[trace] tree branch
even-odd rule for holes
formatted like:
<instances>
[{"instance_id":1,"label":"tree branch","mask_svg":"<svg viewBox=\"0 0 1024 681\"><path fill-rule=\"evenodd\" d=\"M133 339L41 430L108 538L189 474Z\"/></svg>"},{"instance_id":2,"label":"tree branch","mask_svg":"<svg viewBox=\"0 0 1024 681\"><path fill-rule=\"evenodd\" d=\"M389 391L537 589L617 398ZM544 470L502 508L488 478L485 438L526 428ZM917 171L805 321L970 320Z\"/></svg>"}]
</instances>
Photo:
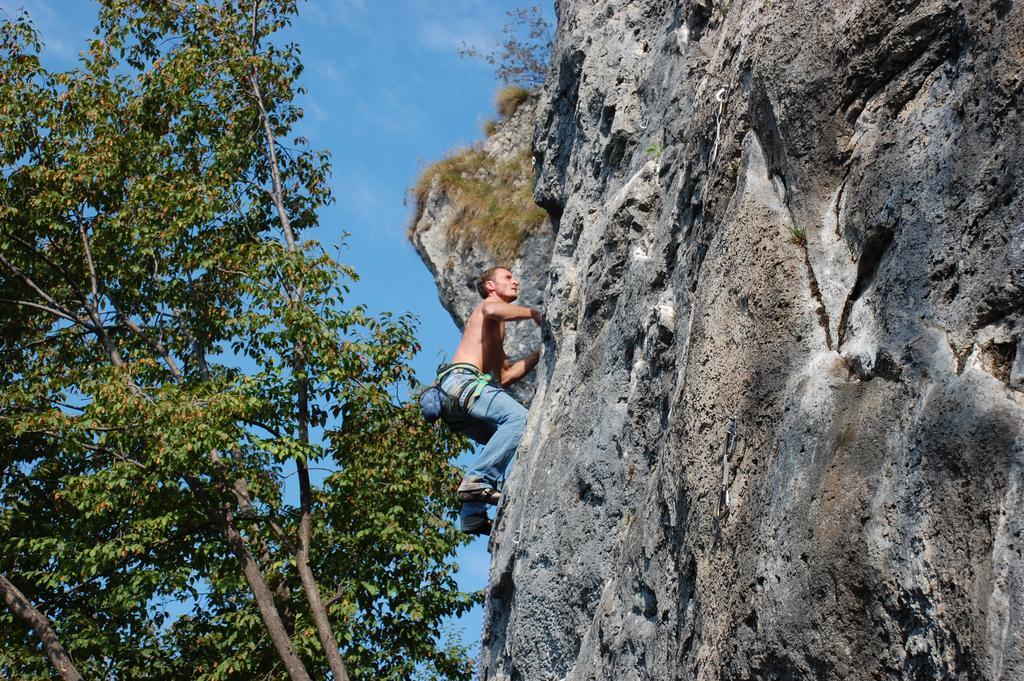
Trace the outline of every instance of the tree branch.
<instances>
[{"instance_id":1,"label":"tree branch","mask_svg":"<svg viewBox=\"0 0 1024 681\"><path fill-rule=\"evenodd\" d=\"M309 563L309 553L311 537L311 492L308 468L304 459L295 458L300 485L300 504L299 545L294 553L297 568L323 650L335 681L349 680L318 586ZM298 253L295 235L285 209L283 189L275 139L258 79L254 62L250 72L250 80L260 115L268 153L273 187L272 199L276 208L289 253ZM309 443L309 418L308 389L303 343L300 339L295 341L292 369L296 379L297 417L300 442ZM254 57L258 56L258 14L259 0L254 0L251 49ZM291 296L291 303L299 305L304 295L301 279Z\"/></svg>"},{"instance_id":2,"label":"tree branch","mask_svg":"<svg viewBox=\"0 0 1024 681\"><path fill-rule=\"evenodd\" d=\"M29 254L40 259L61 275L64 279L75 291L83 305L85 304L85 298L77 283L66 269L53 260L35 246L29 242L15 234L10 234L9 237L22 246Z\"/></svg>"},{"instance_id":3,"label":"tree branch","mask_svg":"<svg viewBox=\"0 0 1024 681\"><path fill-rule=\"evenodd\" d=\"M48 303L49 307L27 301L21 301L17 303L41 309L78 324L96 334L112 364L116 367L121 367L124 363L119 353L106 333L105 326L99 316L98 310L93 307L86 306L89 313L89 320L83 318L59 303L48 294L29 277L0 253L0 263L18 277ZM82 236L85 243L91 270L94 274L91 264L91 257L83 229ZM133 392L140 394L141 390L134 382L130 382Z\"/></svg>"},{"instance_id":4,"label":"tree branch","mask_svg":"<svg viewBox=\"0 0 1024 681\"><path fill-rule=\"evenodd\" d=\"M87 329L83 328L79 330L77 326L61 327L52 335L46 335L36 340L23 343L21 347L24 349L32 348L39 346L64 340L64 335L62 332L67 331L76 330L74 337L75 340L79 339L84 335L91 332ZM0 299L0 302L6 302L17 303L20 301L7 301ZM107 329L115 329L118 327L108 326Z\"/></svg>"},{"instance_id":5,"label":"tree branch","mask_svg":"<svg viewBox=\"0 0 1024 681\"><path fill-rule=\"evenodd\" d=\"M264 519L278 538L293 555L297 550L295 545L287 534L283 527L273 518L260 516L252 503L246 480L240 476L234 480L230 487L232 493L240 507L248 516L253 518ZM216 451L211 451L210 456L219 472L224 473L223 461Z\"/></svg>"},{"instance_id":6,"label":"tree branch","mask_svg":"<svg viewBox=\"0 0 1024 681\"><path fill-rule=\"evenodd\" d=\"M213 518L225 541L238 560L258 606L265 626L273 644L292 681L312 681L303 664L293 648L270 589L267 584L255 559L249 550L244 539L235 527L231 515L219 508L207 493L203 484L198 478L192 475L185 475L186 481L208 513Z\"/></svg>"},{"instance_id":7,"label":"tree branch","mask_svg":"<svg viewBox=\"0 0 1024 681\"><path fill-rule=\"evenodd\" d=\"M92 304L86 306L88 313L94 324L94 330L98 337L113 365L119 367L124 364L119 352L107 333L100 317L99 308L98 280L84 223L79 216L78 223L79 231L83 245L85 258L89 274L92 297Z\"/></svg>"},{"instance_id":8,"label":"tree branch","mask_svg":"<svg viewBox=\"0 0 1024 681\"><path fill-rule=\"evenodd\" d=\"M289 252L295 252L297 248L294 233L284 205L283 196L284 196L276 150L276 144L263 97L256 73L256 69L253 65L250 74L250 81L258 108L268 151L273 189L271 195L278 214ZM254 11L254 42L256 33L255 25L256 19Z\"/></svg>"},{"instance_id":9,"label":"tree branch","mask_svg":"<svg viewBox=\"0 0 1024 681\"><path fill-rule=\"evenodd\" d=\"M93 309L98 311L98 285L96 272L84 224L80 216L76 216L85 256L89 274L90 285L93 298Z\"/></svg>"},{"instance_id":10,"label":"tree branch","mask_svg":"<svg viewBox=\"0 0 1024 681\"><path fill-rule=\"evenodd\" d=\"M180 381L182 378L182 373L177 363L161 341L154 339L150 336L137 324L133 321L123 312L119 308L115 308L119 319L154 351L160 356L170 371L175 380Z\"/></svg>"},{"instance_id":11,"label":"tree branch","mask_svg":"<svg viewBox=\"0 0 1024 681\"><path fill-rule=\"evenodd\" d=\"M45 305L29 301L9 299L0 299L0 303L29 307L45 311L55 316L75 323L81 325L85 328L92 330L91 325L84 323L84 320L74 316L70 316L58 309Z\"/></svg>"},{"instance_id":12,"label":"tree branch","mask_svg":"<svg viewBox=\"0 0 1024 681\"><path fill-rule=\"evenodd\" d=\"M249 419L245 421L247 424L259 427L265 430L269 434L276 438L281 438L282 436L280 432L276 429L269 425L257 420L253 419Z\"/></svg>"},{"instance_id":13,"label":"tree branch","mask_svg":"<svg viewBox=\"0 0 1024 681\"><path fill-rule=\"evenodd\" d=\"M88 324L86 320L75 314L69 309L59 303L48 294L16 266L0 254L0 264L2 264L31 288L52 308L60 311L61 316L93 330Z\"/></svg>"},{"instance_id":14,"label":"tree branch","mask_svg":"<svg viewBox=\"0 0 1024 681\"><path fill-rule=\"evenodd\" d=\"M74 665L69 655L58 639L55 631L46 616L32 605L22 592L4 576L0 573L0 594L12 613L34 632L41 642L49 660L60 676L65 681L83 681L83 677Z\"/></svg>"},{"instance_id":15,"label":"tree branch","mask_svg":"<svg viewBox=\"0 0 1024 681\"><path fill-rule=\"evenodd\" d=\"M334 677L340 681L348 681L347 671L339 652L339 648L328 618L327 611L309 563L309 553L311 534L311 488L308 469L304 459L296 457L296 467L299 472L301 513L299 528L299 545L295 555L297 568L315 625Z\"/></svg>"},{"instance_id":16,"label":"tree branch","mask_svg":"<svg viewBox=\"0 0 1024 681\"><path fill-rule=\"evenodd\" d=\"M332 596L324 603L325 608L329 608L342 599L347 591L348 584L347 582L339 585Z\"/></svg>"}]
</instances>

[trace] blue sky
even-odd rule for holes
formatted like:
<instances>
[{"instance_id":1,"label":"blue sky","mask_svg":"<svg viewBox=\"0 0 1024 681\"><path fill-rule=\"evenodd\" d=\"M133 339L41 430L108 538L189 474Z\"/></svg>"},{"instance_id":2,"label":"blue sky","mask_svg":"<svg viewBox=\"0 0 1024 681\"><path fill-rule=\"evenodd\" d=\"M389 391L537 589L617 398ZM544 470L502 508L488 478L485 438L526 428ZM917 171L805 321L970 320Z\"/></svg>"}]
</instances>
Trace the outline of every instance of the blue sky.
<instances>
[{"instance_id":1,"label":"blue sky","mask_svg":"<svg viewBox=\"0 0 1024 681\"><path fill-rule=\"evenodd\" d=\"M316 148L328 150L332 155L335 204L324 209L315 238L326 244L339 243L344 232L350 233L342 259L356 269L362 279L353 288L350 300L368 305L371 311L411 312L419 318L419 338L423 349L414 364L422 380L429 380L437 364L454 350L459 332L438 301L433 279L405 237L412 207L406 204L406 192L426 164L442 157L448 150L480 140L483 121L494 117L493 98L499 86L488 64L457 56L462 43L484 47L498 39L509 9L536 3L531 0L310 0L300 4L299 16L289 36L301 45L305 72L302 80L308 92L300 101L307 116L298 129ZM44 62L55 69L72 67L94 24L97 4L92 0L0 0L0 9L9 12L21 7L28 9L45 42ZM460 588L473 591L486 585L489 559L484 538L478 538L458 555ZM470 645L479 639L482 615L479 608L454 624ZM540 3L553 25L553 13L550 1Z\"/></svg>"}]
</instances>

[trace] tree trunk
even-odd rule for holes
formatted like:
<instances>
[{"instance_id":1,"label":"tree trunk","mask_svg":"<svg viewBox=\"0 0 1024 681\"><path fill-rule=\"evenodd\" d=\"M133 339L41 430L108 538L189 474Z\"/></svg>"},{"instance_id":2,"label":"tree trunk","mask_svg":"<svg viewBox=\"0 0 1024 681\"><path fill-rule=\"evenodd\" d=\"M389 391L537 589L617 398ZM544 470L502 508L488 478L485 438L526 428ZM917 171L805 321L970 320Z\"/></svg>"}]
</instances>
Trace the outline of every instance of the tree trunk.
<instances>
[{"instance_id":1,"label":"tree trunk","mask_svg":"<svg viewBox=\"0 0 1024 681\"><path fill-rule=\"evenodd\" d=\"M46 616L32 605L22 592L9 581L4 575L0 574L0 588L4 601L15 616L24 622L38 636L51 663L64 681L83 681L83 677L77 670L68 654L57 638L56 633Z\"/></svg>"},{"instance_id":2,"label":"tree trunk","mask_svg":"<svg viewBox=\"0 0 1024 681\"><path fill-rule=\"evenodd\" d=\"M299 530L299 547L295 554L297 568L305 595L323 648L333 675L336 681L348 681L346 669L340 654L318 586L309 564L309 550L311 530L310 508L311 504L311 490L308 468L304 460L296 460L300 488L301 516Z\"/></svg>"},{"instance_id":3,"label":"tree trunk","mask_svg":"<svg viewBox=\"0 0 1024 681\"><path fill-rule=\"evenodd\" d=\"M282 620L271 591L263 577L258 565L248 548L243 537L234 526L229 516L219 509L203 487L203 483L192 476L187 476L187 481L207 511L213 518L226 542L236 556L255 599L265 626L273 644L292 681L312 681L302 662L293 649L285 626Z\"/></svg>"},{"instance_id":4,"label":"tree trunk","mask_svg":"<svg viewBox=\"0 0 1024 681\"><path fill-rule=\"evenodd\" d=\"M309 552L311 537L311 490L308 469L305 460L297 459L296 463L300 484L300 499L301 515L299 529L299 545L295 551L296 565L318 634L333 676L338 681L348 681L348 676L335 639L319 589L309 564ZM297 240L285 207L284 192L276 150L276 145L266 106L255 70L250 73L250 82L259 111L266 144L272 183L271 193L288 250L292 253L298 253ZM308 381L303 377L298 379L297 394L297 423L300 440L307 445L309 441ZM300 339L294 346L293 372L297 376L303 376L306 370L303 345ZM257 53L258 39L256 16L260 2L256 0L254 4L253 35L253 53ZM292 295L293 303L300 303L303 295L303 287L301 281Z\"/></svg>"}]
</instances>

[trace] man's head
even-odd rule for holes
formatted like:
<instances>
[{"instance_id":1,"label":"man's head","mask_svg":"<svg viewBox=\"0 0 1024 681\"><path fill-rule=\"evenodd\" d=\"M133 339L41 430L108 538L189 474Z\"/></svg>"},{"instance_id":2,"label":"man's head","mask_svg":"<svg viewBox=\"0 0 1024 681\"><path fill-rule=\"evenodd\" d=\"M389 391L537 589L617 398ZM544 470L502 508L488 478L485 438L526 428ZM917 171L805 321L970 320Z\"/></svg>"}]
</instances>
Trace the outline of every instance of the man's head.
<instances>
[{"instance_id":1,"label":"man's head","mask_svg":"<svg viewBox=\"0 0 1024 681\"><path fill-rule=\"evenodd\" d=\"M498 266L487 269L477 277L477 289L482 298L486 299L492 295L496 295L505 302L512 302L518 298L518 292L519 282L506 267Z\"/></svg>"}]
</instances>

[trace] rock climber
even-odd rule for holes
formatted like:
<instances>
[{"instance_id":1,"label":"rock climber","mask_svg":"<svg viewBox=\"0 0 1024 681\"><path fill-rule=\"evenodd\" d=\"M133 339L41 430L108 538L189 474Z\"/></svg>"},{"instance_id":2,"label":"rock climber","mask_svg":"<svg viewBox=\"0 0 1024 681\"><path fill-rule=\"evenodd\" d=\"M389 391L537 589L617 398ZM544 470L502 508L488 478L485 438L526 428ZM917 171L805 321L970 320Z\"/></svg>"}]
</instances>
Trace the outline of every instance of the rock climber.
<instances>
[{"instance_id":1,"label":"rock climber","mask_svg":"<svg viewBox=\"0 0 1024 681\"><path fill-rule=\"evenodd\" d=\"M473 534L489 534L492 529L486 504L497 504L500 499L498 484L521 439L526 422L527 410L502 388L520 379L535 366L539 358L539 350L510 363L504 351L505 323L511 321L532 320L539 325L542 319L540 312L533 308L511 304L518 298L519 282L508 268L498 266L486 270L477 278L477 289L483 300L472 312L466 323L462 338L450 364L440 367L436 383L443 395L441 417L449 427L484 445L477 461L467 472L459 486L461 531Z\"/></svg>"}]
</instances>

